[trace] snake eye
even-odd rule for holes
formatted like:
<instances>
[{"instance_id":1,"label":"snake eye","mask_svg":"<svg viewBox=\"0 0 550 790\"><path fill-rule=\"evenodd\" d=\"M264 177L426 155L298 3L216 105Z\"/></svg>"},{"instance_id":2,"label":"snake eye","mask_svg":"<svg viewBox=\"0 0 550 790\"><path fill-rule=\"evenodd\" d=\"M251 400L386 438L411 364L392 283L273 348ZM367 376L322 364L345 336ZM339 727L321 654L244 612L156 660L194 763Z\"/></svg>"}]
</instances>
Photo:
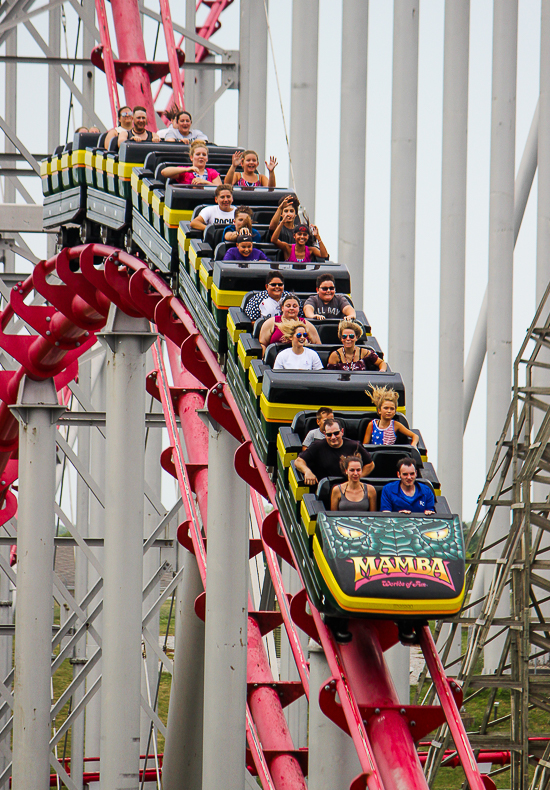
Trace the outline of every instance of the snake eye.
<instances>
[{"instance_id":1,"label":"snake eye","mask_svg":"<svg viewBox=\"0 0 550 790\"><path fill-rule=\"evenodd\" d=\"M364 536L364 533L362 531L348 527L338 525L337 528L341 535L345 538L350 539L354 539L359 538Z\"/></svg>"},{"instance_id":2,"label":"snake eye","mask_svg":"<svg viewBox=\"0 0 550 790\"><path fill-rule=\"evenodd\" d=\"M423 533L424 537L425 537L431 540L439 541L443 540L447 538L450 532L450 527L445 527L440 529L429 531Z\"/></svg>"}]
</instances>

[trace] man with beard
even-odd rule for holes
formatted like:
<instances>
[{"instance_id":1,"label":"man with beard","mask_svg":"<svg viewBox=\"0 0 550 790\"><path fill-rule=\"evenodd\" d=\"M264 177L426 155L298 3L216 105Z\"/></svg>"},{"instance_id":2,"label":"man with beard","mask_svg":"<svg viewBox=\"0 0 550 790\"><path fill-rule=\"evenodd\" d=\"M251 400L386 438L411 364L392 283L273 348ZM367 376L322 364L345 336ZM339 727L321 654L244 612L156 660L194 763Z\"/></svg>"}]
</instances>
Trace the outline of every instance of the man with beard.
<instances>
[{"instance_id":1,"label":"man with beard","mask_svg":"<svg viewBox=\"0 0 550 790\"><path fill-rule=\"evenodd\" d=\"M128 131L124 130L120 132L118 137L119 147L121 143L125 141L138 142L159 142L158 135L146 129L147 123L147 113L145 108L141 106L137 106L133 108L133 127Z\"/></svg>"}]
</instances>

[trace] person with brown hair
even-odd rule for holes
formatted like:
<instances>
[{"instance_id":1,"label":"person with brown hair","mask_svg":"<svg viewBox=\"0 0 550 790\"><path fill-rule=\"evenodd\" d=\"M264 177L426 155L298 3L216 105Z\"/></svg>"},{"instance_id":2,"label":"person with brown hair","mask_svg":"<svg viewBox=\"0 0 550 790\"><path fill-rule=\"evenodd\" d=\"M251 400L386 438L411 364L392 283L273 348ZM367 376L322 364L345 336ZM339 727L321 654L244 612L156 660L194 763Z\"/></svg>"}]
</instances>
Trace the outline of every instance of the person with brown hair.
<instances>
[{"instance_id":1,"label":"person with brown hair","mask_svg":"<svg viewBox=\"0 0 550 790\"><path fill-rule=\"evenodd\" d=\"M197 140L189 146L189 155L191 162L191 166L169 166L162 169L161 173L164 177L173 179L178 183L186 185L203 186L207 184L212 184L217 186L222 185L221 177L218 171L212 168L207 168L208 156L208 147L202 140Z\"/></svg>"},{"instance_id":2,"label":"person with brown hair","mask_svg":"<svg viewBox=\"0 0 550 790\"><path fill-rule=\"evenodd\" d=\"M378 370L382 372L387 371L387 366L383 359L376 354L372 348L356 345L357 341L361 338L363 330L361 325L351 320L341 320L338 326L338 336L342 343L342 347L331 353L328 360L327 369L353 371Z\"/></svg>"},{"instance_id":3,"label":"person with brown hair","mask_svg":"<svg viewBox=\"0 0 550 790\"><path fill-rule=\"evenodd\" d=\"M181 110L175 114L175 123L170 126L166 132L165 139L168 142L181 142L185 144L190 144L196 140L200 140L208 144L208 138L206 134L199 129L192 129L192 115L186 110Z\"/></svg>"},{"instance_id":4,"label":"person with brown hair","mask_svg":"<svg viewBox=\"0 0 550 790\"><path fill-rule=\"evenodd\" d=\"M340 467L343 473L347 478L347 482L332 487L330 508L333 511L376 511L377 497L375 487L361 482L362 468L362 460L359 455L355 454L350 456L341 456L340 461Z\"/></svg>"},{"instance_id":5,"label":"person with brown hair","mask_svg":"<svg viewBox=\"0 0 550 790\"><path fill-rule=\"evenodd\" d=\"M235 209L234 222L226 228L222 236L223 241L235 241L238 235L249 232L254 242L260 242L261 238L261 234L253 228L252 223L253 210L247 206L240 206Z\"/></svg>"},{"instance_id":6,"label":"person with brown hair","mask_svg":"<svg viewBox=\"0 0 550 790\"><path fill-rule=\"evenodd\" d=\"M142 106L135 106L133 109L133 125L129 130L123 129L118 135L118 143L119 147L124 141L135 142L160 142L157 134L146 129L148 120L146 108Z\"/></svg>"},{"instance_id":7,"label":"person with brown hair","mask_svg":"<svg viewBox=\"0 0 550 790\"><path fill-rule=\"evenodd\" d=\"M269 161L264 163L269 173L269 178L256 172L259 165L259 159L257 153L251 150L237 151L232 155L232 163L224 179L225 183L233 186L246 187L268 187L275 188L276 182L274 171L278 163L276 158L272 156ZM236 172L237 168L242 166L242 172Z\"/></svg>"}]
</instances>

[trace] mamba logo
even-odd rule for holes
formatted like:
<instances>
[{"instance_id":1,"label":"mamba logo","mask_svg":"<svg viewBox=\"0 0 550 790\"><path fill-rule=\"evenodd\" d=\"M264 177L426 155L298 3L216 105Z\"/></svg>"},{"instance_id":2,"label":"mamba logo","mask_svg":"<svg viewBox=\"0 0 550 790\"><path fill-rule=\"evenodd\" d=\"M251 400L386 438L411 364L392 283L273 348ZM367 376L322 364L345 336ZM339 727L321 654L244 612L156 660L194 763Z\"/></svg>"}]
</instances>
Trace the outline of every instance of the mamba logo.
<instances>
[{"instance_id":1,"label":"mamba logo","mask_svg":"<svg viewBox=\"0 0 550 790\"><path fill-rule=\"evenodd\" d=\"M370 581L380 581L390 579L397 581L390 586L407 587L407 582L397 580L416 579L432 580L455 590L455 586L450 577L447 567L448 563L440 558L431 558L411 556L394 556L372 557L352 557L355 570L355 590Z\"/></svg>"}]
</instances>

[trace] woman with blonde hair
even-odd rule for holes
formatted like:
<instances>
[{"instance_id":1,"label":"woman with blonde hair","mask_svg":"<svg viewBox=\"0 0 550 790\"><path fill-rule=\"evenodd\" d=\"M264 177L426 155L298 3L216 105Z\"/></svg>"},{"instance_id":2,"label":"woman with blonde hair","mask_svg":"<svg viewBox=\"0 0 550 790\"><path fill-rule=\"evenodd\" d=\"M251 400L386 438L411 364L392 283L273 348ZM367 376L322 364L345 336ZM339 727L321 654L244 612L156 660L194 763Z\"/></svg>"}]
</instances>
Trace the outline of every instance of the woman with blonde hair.
<instances>
[{"instance_id":1,"label":"woman with blonde hair","mask_svg":"<svg viewBox=\"0 0 550 790\"><path fill-rule=\"evenodd\" d=\"M373 387L372 392L365 390L376 408L379 418L371 421L367 426L363 441L364 444L387 445L392 445L396 443L398 432L410 439L413 447L418 444L419 436L394 419L397 410L398 400L398 394L392 388L384 387Z\"/></svg>"},{"instance_id":2,"label":"woman with blonde hair","mask_svg":"<svg viewBox=\"0 0 550 790\"><path fill-rule=\"evenodd\" d=\"M277 354L273 368L275 370L322 370L323 366L319 355L311 349L305 347L308 340L308 334L303 322L293 319L291 320L285 320L281 322L280 328L287 342L291 344L289 348L284 349Z\"/></svg>"},{"instance_id":3,"label":"woman with blonde hair","mask_svg":"<svg viewBox=\"0 0 550 790\"><path fill-rule=\"evenodd\" d=\"M355 321L343 319L338 326L338 336L343 346L330 354L328 361L327 369L351 371L377 370L381 372L386 371L387 367L386 362L369 347L355 346L363 332L362 326Z\"/></svg>"},{"instance_id":4,"label":"woman with blonde hair","mask_svg":"<svg viewBox=\"0 0 550 790\"><path fill-rule=\"evenodd\" d=\"M198 186L199 185L212 184L217 186L223 184L218 170L206 167L208 159L208 147L203 141L197 140L190 145L189 150L189 155L191 162L191 166L168 166L161 171L162 175L167 178L171 178L181 184Z\"/></svg>"},{"instance_id":5,"label":"woman with blonde hair","mask_svg":"<svg viewBox=\"0 0 550 790\"><path fill-rule=\"evenodd\" d=\"M276 187L276 181L274 171L278 163L276 157L270 157L269 162L265 162L266 169L269 171L269 178L256 172L259 165L259 159L257 153L251 149L245 151L236 151L232 157L232 163L224 179L224 183L241 187ZM237 167L242 167L242 172L237 172Z\"/></svg>"}]
</instances>

